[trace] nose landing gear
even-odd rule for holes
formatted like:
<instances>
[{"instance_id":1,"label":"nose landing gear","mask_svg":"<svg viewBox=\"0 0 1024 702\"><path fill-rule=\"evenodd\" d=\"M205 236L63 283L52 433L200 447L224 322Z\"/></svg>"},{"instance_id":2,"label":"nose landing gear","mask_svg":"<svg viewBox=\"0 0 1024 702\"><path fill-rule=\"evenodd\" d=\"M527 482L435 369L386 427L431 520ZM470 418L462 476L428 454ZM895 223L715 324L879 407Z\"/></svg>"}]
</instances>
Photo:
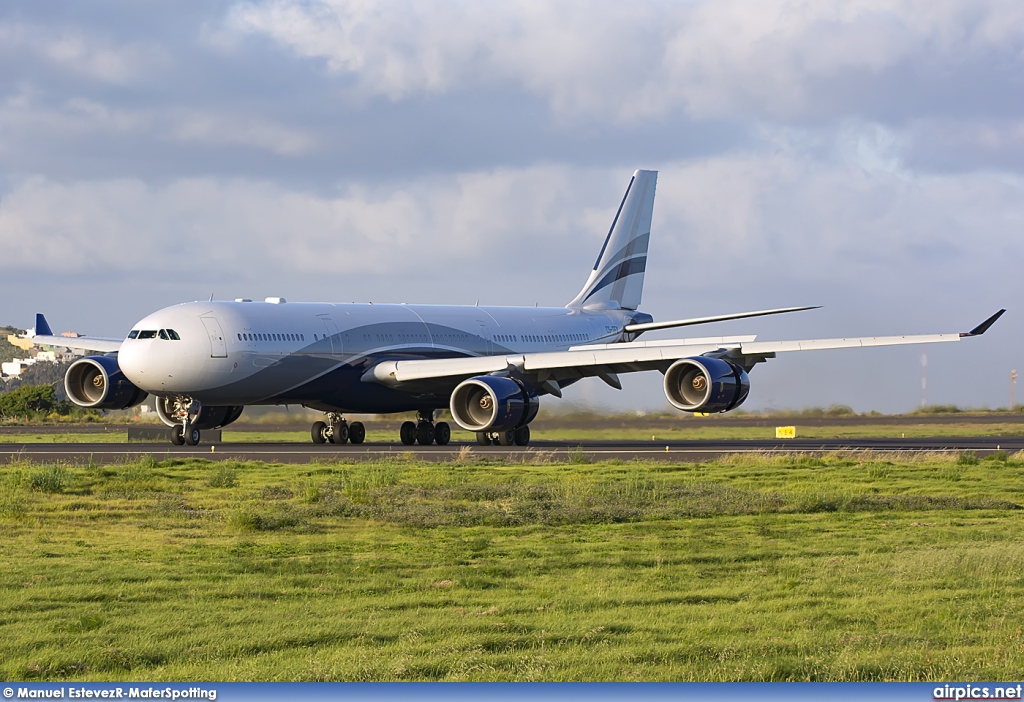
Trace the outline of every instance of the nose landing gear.
<instances>
[{"instance_id":1,"label":"nose landing gear","mask_svg":"<svg viewBox=\"0 0 1024 702\"><path fill-rule=\"evenodd\" d=\"M418 410L419 419L417 423L410 421L404 422L400 429L400 439L403 444L409 446L418 443L425 446L435 443L440 446L446 445L450 442L451 434L451 429L448 423L444 422L433 423L434 410Z\"/></svg>"},{"instance_id":2,"label":"nose landing gear","mask_svg":"<svg viewBox=\"0 0 1024 702\"><path fill-rule=\"evenodd\" d=\"M318 421L313 424L311 430L311 439L314 444L324 444L329 442L335 444L344 444L350 441L353 444L362 444L365 439L365 426L360 422L349 423L342 415L335 413L326 413L327 422Z\"/></svg>"},{"instance_id":3,"label":"nose landing gear","mask_svg":"<svg viewBox=\"0 0 1024 702\"><path fill-rule=\"evenodd\" d=\"M182 422L172 426L170 432L170 440L173 445L182 445L195 446L199 444L201 439L201 434L199 429L194 426L202 408L201 403L193 398L183 397L174 397L168 408L168 415L170 419Z\"/></svg>"}]
</instances>

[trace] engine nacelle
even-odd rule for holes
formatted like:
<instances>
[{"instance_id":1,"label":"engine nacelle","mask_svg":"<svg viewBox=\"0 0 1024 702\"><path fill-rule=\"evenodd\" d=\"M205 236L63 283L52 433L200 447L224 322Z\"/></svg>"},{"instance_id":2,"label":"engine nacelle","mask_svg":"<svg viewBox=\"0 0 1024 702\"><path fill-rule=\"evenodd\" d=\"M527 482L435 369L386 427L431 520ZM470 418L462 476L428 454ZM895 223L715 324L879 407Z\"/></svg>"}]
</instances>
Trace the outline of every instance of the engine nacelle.
<instances>
[{"instance_id":1,"label":"engine nacelle","mask_svg":"<svg viewBox=\"0 0 1024 702\"><path fill-rule=\"evenodd\" d=\"M506 431L526 425L535 418L539 409L539 398L531 387L516 379L496 376L478 376L464 381L456 387L451 396L450 407L453 419L463 429L474 432Z\"/></svg>"},{"instance_id":2,"label":"engine nacelle","mask_svg":"<svg viewBox=\"0 0 1024 702\"><path fill-rule=\"evenodd\" d=\"M749 377L741 367L727 360L702 356L677 360L665 373L664 386L667 398L674 407L683 411L713 413L724 412L738 407L747 397L749 390Z\"/></svg>"},{"instance_id":3,"label":"engine nacelle","mask_svg":"<svg viewBox=\"0 0 1024 702\"><path fill-rule=\"evenodd\" d=\"M115 356L93 356L78 360L71 365L65 375L64 382L65 390L69 399L77 405L86 408L106 410L121 410L136 406L145 400L148 394L130 382L121 371Z\"/></svg>"},{"instance_id":4,"label":"engine nacelle","mask_svg":"<svg viewBox=\"0 0 1024 702\"><path fill-rule=\"evenodd\" d=\"M202 406L197 418L192 427L202 430L210 430L224 427L236 421L243 412L245 406ZM156 412L161 421L168 426L173 426L183 423L174 417L173 398L165 398L157 397L156 402Z\"/></svg>"}]
</instances>

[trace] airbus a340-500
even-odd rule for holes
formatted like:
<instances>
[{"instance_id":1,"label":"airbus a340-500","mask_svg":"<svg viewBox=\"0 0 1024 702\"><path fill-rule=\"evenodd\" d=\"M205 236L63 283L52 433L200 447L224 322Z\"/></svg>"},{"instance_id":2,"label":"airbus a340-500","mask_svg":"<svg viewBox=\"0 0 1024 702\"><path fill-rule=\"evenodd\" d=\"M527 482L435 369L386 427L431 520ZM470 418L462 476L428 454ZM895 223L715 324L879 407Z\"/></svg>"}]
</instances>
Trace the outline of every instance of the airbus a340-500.
<instances>
[{"instance_id":1,"label":"airbus a340-500","mask_svg":"<svg viewBox=\"0 0 1024 702\"><path fill-rule=\"evenodd\" d=\"M135 324L124 339L54 336L43 316L38 314L32 338L36 343L99 352L74 362L65 375L68 398L81 407L113 410L134 407L151 394L175 444L199 444L202 430L224 427L238 419L246 405L298 404L325 412L325 419L312 424L313 443L362 443L366 435L363 423L346 421L345 413L418 412L419 422L404 422L400 434L403 444L448 444L452 430L446 422L434 422L436 409L449 408L454 421L482 444L527 445L541 395L561 396L563 388L591 375L618 389L621 373L654 370L663 372L666 397L673 406L685 412L718 413L739 407L748 396L750 369L779 352L956 341L984 333L1003 310L967 333L768 342L745 336L636 341L643 332L809 309L800 307L659 322L639 310L648 252L657 173L638 169L631 178L596 261L580 293L564 307L504 307L389 304L296 303L277 297L187 303L160 309Z\"/></svg>"}]
</instances>

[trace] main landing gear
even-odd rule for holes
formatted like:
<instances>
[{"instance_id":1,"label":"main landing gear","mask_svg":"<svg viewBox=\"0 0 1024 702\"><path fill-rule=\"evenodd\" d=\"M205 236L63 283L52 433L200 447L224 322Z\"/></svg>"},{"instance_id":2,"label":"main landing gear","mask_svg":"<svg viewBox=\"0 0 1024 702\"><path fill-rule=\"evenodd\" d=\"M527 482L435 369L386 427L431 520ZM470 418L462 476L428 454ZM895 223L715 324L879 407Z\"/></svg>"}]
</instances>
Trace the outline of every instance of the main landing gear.
<instances>
[{"instance_id":1,"label":"main landing gear","mask_svg":"<svg viewBox=\"0 0 1024 702\"><path fill-rule=\"evenodd\" d=\"M402 444L410 446L416 443L423 445L428 445L435 443L440 446L446 445L450 442L451 434L450 426L445 422L433 423L433 410L419 410L419 422L405 421L400 428L400 437Z\"/></svg>"},{"instance_id":2,"label":"main landing gear","mask_svg":"<svg viewBox=\"0 0 1024 702\"><path fill-rule=\"evenodd\" d=\"M329 442L335 444L344 444L348 442L359 445L365 441L365 426L360 422L349 423L342 415L335 413L326 413L327 422L318 421L313 424L311 430L311 436L313 444L324 444Z\"/></svg>"},{"instance_id":3,"label":"main landing gear","mask_svg":"<svg viewBox=\"0 0 1024 702\"><path fill-rule=\"evenodd\" d=\"M530 439L530 430L528 425L514 429L497 432L476 432L477 443L482 446L487 446L493 444L508 446L514 445L519 446L528 446Z\"/></svg>"}]
</instances>

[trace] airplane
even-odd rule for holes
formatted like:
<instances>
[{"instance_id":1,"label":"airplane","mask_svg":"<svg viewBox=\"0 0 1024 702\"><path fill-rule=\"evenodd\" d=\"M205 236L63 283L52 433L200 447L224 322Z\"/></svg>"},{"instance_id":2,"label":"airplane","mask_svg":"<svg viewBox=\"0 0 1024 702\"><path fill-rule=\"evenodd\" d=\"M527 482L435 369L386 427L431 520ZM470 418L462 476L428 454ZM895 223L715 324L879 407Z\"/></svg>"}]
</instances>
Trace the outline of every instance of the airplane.
<instances>
[{"instance_id":1,"label":"airplane","mask_svg":"<svg viewBox=\"0 0 1024 702\"><path fill-rule=\"evenodd\" d=\"M297 404L325 412L324 420L312 423L310 440L317 444L363 444L366 429L360 421L347 422L346 413L418 412L418 422L404 421L399 436L404 445L449 444L451 425L434 421L436 410L447 408L458 427L475 434L480 445L527 446L542 395L562 396L562 390L585 377L595 377L620 390L619 374L658 369L664 376L664 391L671 406L688 413L720 413L737 408L748 398L750 369L781 352L958 341L983 334L1006 310L1001 310L967 333L758 342L755 336L726 336L637 341L644 332L814 309L803 306L657 322L640 308L650 237L657 171L636 170L630 180L596 260L580 293L564 307L507 307L353 303L294 303L279 297L191 302L164 308L138 321L124 339L55 336L42 313L28 336L36 343L98 353L73 362L63 380L68 397L78 406L104 410L128 409L155 395L157 415L168 427L172 444L194 446L201 441L201 432L231 425L248 405Z\"/></svg>"}]
</instances>

